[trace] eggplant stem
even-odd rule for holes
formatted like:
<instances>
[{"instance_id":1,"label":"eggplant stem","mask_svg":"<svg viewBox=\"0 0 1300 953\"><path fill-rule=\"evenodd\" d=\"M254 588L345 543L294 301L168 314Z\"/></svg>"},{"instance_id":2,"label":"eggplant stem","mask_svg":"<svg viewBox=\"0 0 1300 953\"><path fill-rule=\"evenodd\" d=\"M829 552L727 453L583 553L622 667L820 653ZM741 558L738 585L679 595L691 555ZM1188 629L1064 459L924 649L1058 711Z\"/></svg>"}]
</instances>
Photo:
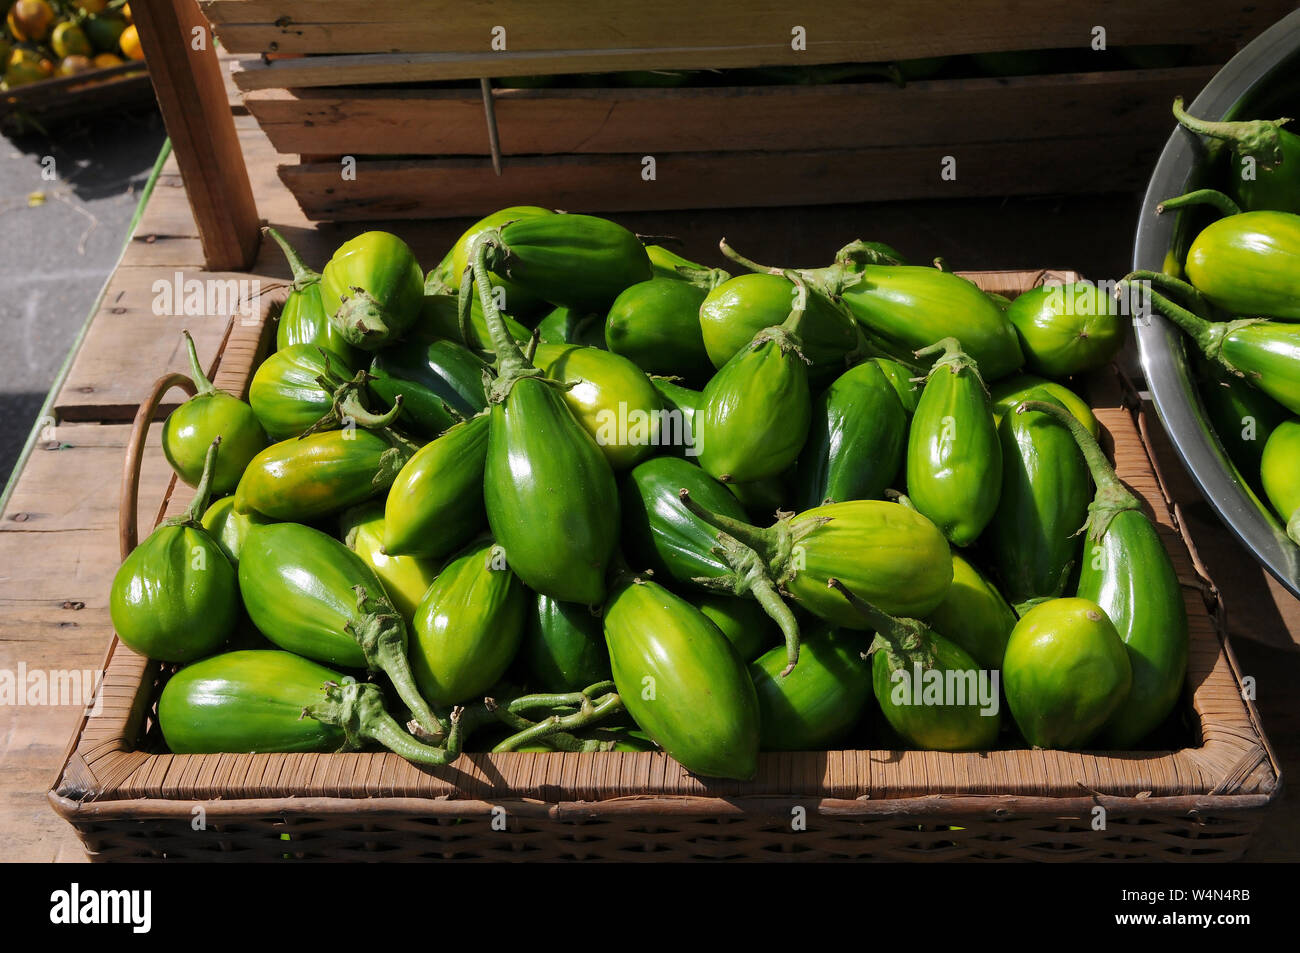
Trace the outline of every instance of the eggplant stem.
<instances>
[{"instance_id":1,"label":"eggplant stem","mask_svg":"<svg viewBox=\"0 0 1300 953\"><path fill-rule=\"evenodd\" d=\"M1198 346L1210 357L1216 356L1212 353L1216 341L1215 324L1185 308L1175 304L1159 292L1153 290L1149 292L1151 301L1158 311L1173 322L1193 339ZM1132 284L1131 275L1121 280L1120 285L1126 287Z\"/></svg>"},{"instance_id":2,"label":"eggplant stem","mask_svg":"<svg viewBox=\"0 0 1300 953\"><path fill-rule=\"evenodd\" d=\"M314 284L321 281L321 274L311 269L304 261L299 254L275 228L268 226L263 229L280 247L287 260L293 275L293 291L302 291Z\"/></svg>"},{"instance_id":3,"label":"eggplant stem","mask_svg":"<svg viewBox=\"0 0 1300 953\"><path fill-rule=\"evenodd\" d=\"M901 654L921 653L928 656L926 649L930 631L921 620L893 617L854 594L837 579L833 577L827 580L827 586L845 597L851 607L863 617L877 634L888 642L893 650Z\"/></svg>"},{"instance_id":4,"label":"eggplant stem","mask_svg":"<svg viewBox=\"0 0 1300 953\"><path fill-rule=\"evenodd\" d=\"M1264 169L1271 169L1282 161L1283 155L1281 137L1283 125L1292 121L1291 119L1238 121L1230 122L1201 120L1186 113L1182 97L1176 97L1173 104L1173 114L1179 123L1190 131L1229 143L1235 153L1254 157Z\"/></svg>"},{"instance_id":5,"label":"eggplant stem","mask_svg":"<svg viewBox=\"0 0 1300 953\"><path fill-rule=\"evenodd\" d=\"M462 735L459 722L459 709L451 713L451 729L442 748L426 745L409 736L386 710L382 691L373 684L352 682L342 685L327 683L323 686L325 697L321 702L306 708L305 714L325 724L342 728L346 737L345 749L358 749L366 741L373 741L416 764L438 766L449 764L459 756L462 746Z\"/></svg>"},{"instance_id":6,"label":"eggplant stem","mask_svg":"<svg viewBox=\"0 0 1300 953\"><path fill-rule=\"evenodd\" d=\"M502 741L492 749L494 753L509 752L524 744L557 734L583 728L602 720L609 715L625 710L621 697L616 693L608 693L593 702L584 695L585 704L579 711L563 715L553 714Z\"/></svg>"},{"instance_id":7,"label":"eggplant stem","mask_svg":"<svg viewBox=\"0 0 1300 953\"><path fill-rule=\"evenodd\" d=\"M778 626L782 632L785 644L787 664L780 674L783 679L795 668L800 655L801 635L797 619L765 573L754 573L748 580L749 592Z\"/></svg>"},{"instance_id":8,"label":"eggplant stem","mask_svg":"<svg viewBox=\"0 0 1300 953\"><path fill-rule=\"evenodd\" d=\"M191 376L196 388L196 393L190 400L202 395L214 393L216 389L205 373L199 359L194 341L187 329L182 331L186 344L191 371Z\"/></svg>"},{"instance_id":9,"label":"eggplant stem","mask_svg":"<svg viewBox=\"0 0 1300 953\"><path fill-rule=\"evenodd\" d=\"M762 265L747 258L730 246L724 237L719 243L720 249L725 257L752 272L778 275L782 274L782 269Z\"/></svg>"},{"instance_id":10,"label":"eggplant stem","mask_svg":"<svg viewBox=\"0 0 1300 953\"><path fill-rule=\"evenodd\" d=\"M397 694L421 726L434 737L444 735L444 726L418 691L407 657L407 630L401 617L386 599L372 598L363 585L353 586L357 599L357 611L360 619L349 624L348 632L362 649L369 671L383 671L392 682Z\"/></svg>"},{"instance_id":11,"label":"eggplant stem","mask_svg":"<svg viewBox=\"0 0 1300 953\"><path fill-rule=\"evenodd\" d=\"M1156 208L1157 214L1162 214L1166 211L1198 206L1207 205L1214 208L1227 217L1242 213L1239 205L1223 192L1211 189L1200 189L1167 199L1158 204Z\"/></svg>"},{"instance_id":12,"label":"eggplant stem","mask_svg":"<svg viewBox=\"0 0 1300 953\"><path fill-rule=\"evenodd\" d=\"M1170 294L1174 294L1194 303L1195 308L1208 311L1213 307L1199 290L1189 283L1174 276L1159 272L1147 270L1138 270L1130 273L1126 276L1126 280L1144 281L1160 288Z\"/></svg>"},{"instance_id":13,"label":"eggplant stem","mask_svg":"<svg viewBox=\"0 0 1300 953\"><path fill-rule=\"evenodd\" d=\"M205 456L203 469L193 497L184 514L179 517L166 521L167 525L181 525L202 528L201 519L208 507L219 447L223 439L219 434L208 447Z\"/></svg>"},{"instance_id":14,"label":"eggplant stem","mask_svg":"<svg viewBox=\"0 0 1300 953\"><path fill-rule=\"evenodd\" d=\"M721 514L716 514L704 507L692 498L687 488L679 488L679 499L690 513L716 529L733 537L744 545L757 550L768 551L775 543L771 529L764 529Z\"/></svg>"}]
</instances>

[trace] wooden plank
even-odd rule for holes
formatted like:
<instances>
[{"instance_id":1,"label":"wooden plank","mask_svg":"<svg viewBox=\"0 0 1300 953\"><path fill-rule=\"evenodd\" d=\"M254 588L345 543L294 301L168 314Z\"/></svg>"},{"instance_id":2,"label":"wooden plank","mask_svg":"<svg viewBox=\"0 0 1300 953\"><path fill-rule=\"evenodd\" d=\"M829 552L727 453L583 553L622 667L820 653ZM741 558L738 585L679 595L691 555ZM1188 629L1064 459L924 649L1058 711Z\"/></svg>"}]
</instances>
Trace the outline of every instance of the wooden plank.
<instances>
[{"instance_id":1,"label":"wooden plank","mask_svg":"<svg viewBox=\"0 0 1300 953\"><path fill-rule=\"evenodd\" d=\"M1110 0L1081 4L1066 0L1040 0L1029 10L1002 0L886 0L868 5L850 0L792 3L787 0L751 0L740 17L734 5L717 1L646 5L636 0L610 0L596 5L584 0L556 0L543 4L512 0L465 4L439 0L407 0L389 3L346 0L200 0L226 46L236 53L350 53L429 52L490 54L494 27L504 27L509 52L612 50L630 55L653 50L656 56L622 68L676 68L688 65L753 66L775 63L862 62L1013 49L1087 48L1095 26L1104 25L1111 46L1154 42L1196 44L1247 39L1294 8L1287 0L1230 3L1213 0L1149 0L1141 4ZM687 65L673 56L698 51L735 61ZM807 31L807 52L791 50L791 30L798 25Z\"/></svg>"},{"instance_id":2,"label":"wooden plank","mask_svg":"<svg viewBox=\"0 0 1300 953\"><path fill-rule=\"evenodd\" d=\"M899 88L884 82L815 87L747 87L663 89L508 89L494 91L495 111L503 154L512 155L642 153L726 150L777 151L1000 141L1078 135L1080 129L1112 129L1121 121L1134 136L1164 139L1170 103L1175 96L1203 87L1217 67L1197 66L1162 70L1129 70L1034 77L926 81ZM481 95L476 91L417 89L347 89L274 89L249 92L246 104L278 151L287 154L489 155Z\"/></svg>"},{"instance_id":3,"label":"wooden plank","mask_svg":"<svg viewBox=\"0 0 1300 953\"><path fill-rule=\"evenodd\" d=\"M254 259L261 238L256 207L232 118L223 74L210 40L195 50L192 30L199 29L205 37L207 24L193 0L162 0L141 5L134 19L148 61L157 98L187 189L186 193L198 224L207 267L214 271L244 267Z\"/></svg>"}]
</instances>

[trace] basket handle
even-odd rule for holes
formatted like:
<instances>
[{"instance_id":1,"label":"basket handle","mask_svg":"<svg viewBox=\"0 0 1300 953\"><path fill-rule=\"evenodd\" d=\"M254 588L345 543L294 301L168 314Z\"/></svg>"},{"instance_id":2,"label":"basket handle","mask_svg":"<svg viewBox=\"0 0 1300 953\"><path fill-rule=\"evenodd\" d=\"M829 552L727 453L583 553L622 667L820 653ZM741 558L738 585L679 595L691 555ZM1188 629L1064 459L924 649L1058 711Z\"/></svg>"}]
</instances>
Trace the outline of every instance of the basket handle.
<instances>
[{"instance_id":1,"label":"basket handle","mask_svg":"<svg viewBox=\"0 0 1300 953\"><path fill-rule=\"evenodd\" d=\"M136 547L138 540L137 515L140 472L148 430L158 406L167 392L174 387L179 387L192 397L196 392L196 386L189 376L179 373L173 373L157 378L147 399L141 403L134 418L125 456L121 487L119 517L119 539L121 554L123 560Z\"/></svg>"}]
</instances>

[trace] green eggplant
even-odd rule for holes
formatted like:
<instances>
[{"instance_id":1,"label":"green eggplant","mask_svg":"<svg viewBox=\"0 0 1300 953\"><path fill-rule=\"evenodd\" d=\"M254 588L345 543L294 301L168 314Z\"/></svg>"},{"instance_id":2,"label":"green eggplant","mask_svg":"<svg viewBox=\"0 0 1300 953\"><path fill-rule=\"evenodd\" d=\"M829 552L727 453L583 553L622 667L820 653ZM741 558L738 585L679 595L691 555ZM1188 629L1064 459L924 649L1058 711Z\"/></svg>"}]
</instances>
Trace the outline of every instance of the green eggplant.
<instances>
[{"instance_id":1,"label":"green eggplant","mask_svg":"<svg viewBox=\"0 0 1300 953\"><path fill-rule=\"evenodd\" d=\"M571 411L558 384L543 377L510 337L490 295L486 293L488 247L482 245L472 267L497 357L497 378L491 383L489 436L484 475L484 503L492 535L507 551L512 568L527 587L562 601L597 604L605 600L605 572L616 548L619 526L619 502L614 476L606 455ZM462 311L469 300L462 294Z\"/></svg>"},{"instance_id":2,"label":"green eggplant","mask_svg":"<svg viewBox=\"0 0 1300 953\"><path fill-rule=\"evenodd\" d=\"M464 232L450 250L449 284L454 289L459 287L466 269L470 266L471 249L477 239L482 235L507 224L524 220L549 217L555 214L552 210L533 206L517 206L501 209L481 219ZM544 305L544 300L521 285L495 272L491 272L489 278L491 286L503 290L495 293L505 295L499 305L505 312L525 314ZM488 339L485 333L483 339L485 346Z\"/></svg>"},{"instance_id":3,"label":"green eggplant","mask_svg":"<svg viewBox=\"0 0 1300 953\"><path fill-rule=\"evenodd\" d=\"M1002 452L1002 487L997 509L982 538L1003 592L1013 605L1063 594L1079 561L1081 543L1077 534L1086 517L1088 504L1092 496L1087 465L1069 431L1054 418L1032 411L1024 414L1006 413L998 429ZM1049 404L1054 398L1038 395Z\"/></svg>"},{"instance_id":4,"label":"green eggplant","mask_svg":"<svg viewBox=\"0 0 1300 953\"><path fill-rule=\"evenodd\" d=\"M1261 480L1266 495L1274 509L1287 526L1288 536L1300 545L1300 420L1292 419L1280 424L1268 439L1261 460Z\"/></svg>"},{"instance_id":5,"label":"green eggplant","mask_svg":"<svg viewBox=\"0 0 1300 953\"><path fill-rule=\"evenodd\" d=\"M398 344L377 352L370 363L368 386L371 392L388 406L394 403L399 395L405 400L398 422L423 438L433 439L448 429L456 419L467 418L486 409L487 403L483 380L488 367L475 353L453 340L426 340L423 329Z\"/></svg>"},{"instance_id":6,"label":"green eggplant","mask_svg":"<svg viewBox=\"0 0 1300 953\"><path fill-rule=\"evenodd\" d=\"M1086 554L1081 566L1077 596L1097 604L1115 627L1127 649L1132 681L1131 690L1101 731L1100 740L1107 747L1130 750L1165 720L1183 691L1187 665L1189 633L1182 585L1157 529L1144 512L1140 500L1123 485L1096 440L1067 412L1047 404L1030 401L1024 407L1057 417L1072 432L1088 465L1097 489L1086 524Z\"/></svg>"},{"instance_id":7,"label":"green eggplant","mask_svg":"<svg viewBox=\"0 0 1300 953\"><path fill-rule=\"evenodd\" d=\"M879 363L870 360L845 371L814 403L808 440L799 456L796 501L804 509L828 502L880 498L897 474L904 460L908 426L908 413L900 401L893 383Z\"/></svg>"},{"instance_id":8,"label":"green eggplant","mask_svg":"<svg viewBox=\"0 0 1300 953\"><path fill-rule=\"evenodd\" d=\"M653 581L623 579L612 592L604 613L604 631L616 687L637 725L687 770L705 776L749 780L756 775L760 733L758 704L754 685L737 651L710 620L688 602Z\"/></svg>"},{"instance_id":9,"label":"green eggplant","mask_svg":"<svg viewBox=\"0 0 1300 953\"><path fill-rule=\"evenodd\" d=\"M613 302L605 319L604 339L608 349L629 359L648 374L679 375L691 383L701 384L709 379L714 369L704 345L700 322L700 309L708 290L675 278L656 277L626 288Z\"/></svg>"},{"instance_id":10,"label":"green eggplant","mask_svg":"<svg viewBox=\"0 0 1300 953\"><path fill-rule=\"evenodd\" d=\"M1002 452L984 384L975 362L962 350L956 338L947 338L917 354L942 353L931 368L909 431L906 464L907 491L917 510L931 520L955 546L968 546L978 538L997 509L1002 477Z\"/></svg>"},{"instance_id":11,"label":"green eggplant","mask_svg":"<svg viewBox=\"0 0 1300 953\"><path fill-rule=\"evenodd\" d=\"M344 544L361 558L372 569L383 584L385 592L405 622L409 625L420 602L438 574L441 567L439 562L422 557L387 554L384 549L385 529L384 503L378 501L371 501L344 512L340 520L340 530Z\"/></svg>"},{"instance_id":12,"label":"green eggplant","mask_svg":"<svg viewBox=\"0 0 1300 953\"><path fill-rule=\"evenodd\" d=\"M282 250L290 266L293 278L290 292L279 314L276 331L277 351L301 344L322 348L340 356L346 366L358 361L358 352L347 343L332 323L322 300L321 275L308 267L299 255L275 229L267 227L264 231L273 238Z\"/></svg>"},{"instance_id":13,"label":"green eggplant","mask_svg":"<svg viewBox=\"0 0 1300 953\"><path fill-rule=\"evenodd\" d=\"M872 697L871 665L862 658L866 642L858 633L821 628L806 635L802 645L800 664L784 678L780 674L785 665L785 652L780 646L772 649L750 664L749 671L756 688L760 726L760 749L764 751L823 751L837 746L861 719Z\"/></svg>"},{"instance_id":14,"label":"green eggplant","mask_svg":"<svg viewBox=\"0 0 1300 953\"><path fill-rule=\"evenodd\" d=\"M570 344L605 349L604 323L601 315L562 306L558 306L545 315L537 325L537 337L540 343L556 345Z\"/></svg>"},{"instance_id":15,"label":"green eggplant","mask_svg":"<svg viewBox=\"0 0 1300 953\"><path fill-rule=\"evenodd\" d=\"M1193 132L1227 144L1237 160L1232 177L1233 192L1243 208L1250 211L1280 211L1300 214L1300 137L1281 128L1290 119L1217 122L1198 119L1185 113L1182 97L1174 99L1173 114L1182 126Z\"/></svg>"},{"instance_id":16,"label":"green eggplant","mask_svg":"<svg viewBox=\"0 0 1300 953\"><path fill-rule=\"evenodd\" d=\"M201 521L203 528L217 544L232 566L237 568L241 549L248 534L254 526L263 525L271 521L257 512L239 513L234 510L234 496L227 496L212 503L203 514Z\"/></svg>"},{"instance_id":17,"label":"green eggplant","mask_svg":"<svg viewBox=\"0 0 1300 953\"><path fill-rule=\"evenodd\" d=\"M1276 428L1291 416L1288 412L1269 396L1240 377L1230 372L1219 363L1197 355L1196 368L1201 398L1215 432L1232 462L1236 465L1244 481L1257 486L1263 452L1269 438Z\"/></svg>"},{"instance_id":18,"label":"green eggplant","mask_svg":"<svg viewBox=\"0 0 1300 953\"><path fill-rule=\"evenodd\" d=\"M1005 378L993 384L990 389L991 407L996 424L1000 426L1003 417L1025 399L1034 399L1043 394L1058 401L1083 423L1095 438L1100 432L1098 421L1087 403L1065 385L1027 374L1021 374Z\"/></svg>"},{"instance_id":19,"label":"green eggplant","mask_svg":"<svg viewBox=\"0 0 1300 953\"><path fill-rule=\"evenodd\" d=\"M323 269L321 285L323 303L341 337L351 345L366 351L375 350L402 336L419 319L424 293L424 275L410 248L398 236L382 231L369 231L355 237L338 248Z\"/></svg>"},{"instance_id":20,"label":"green eggplant","mask_svg":"<svg viewBox=\"0 0 1300 953\"><path fill-rule=\"evenodd\" d=\"M217 437L209 447L194 498L184 515L167 519L127 555L115 575L110 589L110 614L117 636L134 652L159 661L185 663L216 652L234 631L238 620L239 595L235 572L217 542L202 526L200 518L207 506L221 439Z\"/></svg>"},{"instance_id":21,"label":"green eggplant","mask_svg":"<svg viewBox=\"0 0 1300 953\"><path fill-rule=\"evenodd\" d=\"M870 359L884 374L896 393L900 403L909 416L914 413L919 402L921 387L915 376L906 366L891 358L877 357Z\"/></svg>"},{"instance_id":22,"label":"green eggplant","mask_svg":"<svg viewBox=\"0 0 1300 953\"><path fill-rule=\"evenodd\" d=\"M945 635L978 662L981 667L991 670L1000 668L1007 641L1018 619L1017 615L992 583L972 564L959 553L953 552L953 582L942 602L923 618L927 625Z\"/></svg>"},{"instance_id":23,"label":"green eggplant","mask_svg":"<svg viewBox=\"0 0 1300 953\"><path fill-rule=\"evenodd\" d=\"M238 571L239 589L250 618L259 631L278 647L324 664L385 673L422 728L439 736L445 729L418 691L407 656L408 630L373 569L342 543L320 531L300 524L285 522L256 527L245 542Z\"/></svg>"},{"instance_id":24,"label":"green eggplant","mask_svg":"<svg viewBox=\"0 0 1300 953\"><path fill-rule=\"evenodd\" d=\"M799 280L790 312L783 322L757 332L748 345L735 353L704 388L704 402L697 416L695 430L700 467L722 482L747 482L775 476L794 464L807 438L811 420L811 400L801 332L808 306L807 288Z\"/></svg>"},{"instance_id":25,"label":"green eggplant","mask_svg":"<svg viewBox=\"0 0 1300 953\"><path fill-rule=\"evenodd\" d=\"M393 481L386 498L384 551L393 556L405 555L438 558L464 546L486 526L486 517L483 505L483 476L487 452L490 417L483 413L453 427L410 457Z\"/></svg>"},{"instance_id":26,"label":"green eggplant","mask_svg":"<svg viewBox=\"0 0 1300 953\"><path fill-rule=\"evenodd\" d=\"M662 400L646 374L626 357L604 350L574 345L538 345L532 362L549 377L564 384L563 399L574 416L593 438L615 470L627 469L654 453L667 435L662 432Z\"/></svg>"},{"instance_id":27,"label":"green eggplant","mask_svg":"<svg viewBox=\"0 0 1300 953\"><path fill-rule=\"evenodd\" d=\"M689 601L717 626L732 644L741 658L746 661L756 659L765 652L768 646L781 641L780 629L756 601L720 592L690 593ZM785 648L779 648L783 661L785 665Z\"/></svg>"},{"instance_id":28,"label":"green eggplant","mask_svg":"<svg viewBox=\"0 0 1300 953\"><path fill-rule=\"evenodd\" d=\"M672 433L681 435L683 448L690 455L697 455L690 452L695 449L694 431L696 415L704 400L702 392L685 387L678 383L673 378L652 376L650 381L660 395L666 411L670 415L676 412L676 419L666 418L674 429ZM670 438L669 445L676 445L677 441Z\"/></svg>"},{"instance_id":29,"label":"green eggplant","mask_svg":"<svg viewBox=\"0 0 1300 953\"><path fill-rule=\"evenodd\" d=\"M411 447L393 435L357 429L324 431L274 444L253 458L236 488L234 505L237 512L257 511L270 519L292 521L309 520L342 510L383 493L393 481L411 454Z\"/></svg>"},{"instance_id":30,"label":"green eggplant","mask_svg":"<svg viewBox=\"0 0 1300 953\"><path fill-rule=\"evenodd\" d=\"M527 617L521 655L531 680L541 692L570 692L611 678L609 654L604 644L602 619L587 606L560 602L543 595L535 595Z\"/></svg>"},{"instance_id":31,"label":"green eggplant","mask_svg":"<svg viewBox=\"0 0 1300 953\"><path fill-rule=\"evenodd\" d=\"M606 219L578 214L559 214L520 219L480 233L469 248L469 259L472 263L478 250L486 253L486 266L492 272L509 279L543 300L580 310L604 313L625 288L651 277L651 265L644 247L634 233ZM462 279L462 295L466 285Z\"/></svg>"},{"instance_id":32,"label":"green eggplant","mask_svg":"<svg viewBox=\"0 0 1300 953\"><path fill-rule=\"evenodd\" d=\"M332 670L288 652L273 650L242 650L215 656L185 667L166 682L158 703L159 725L170 751L179 754L296 752L327 752L356 750L366 742L375 742L416 764L435 766L453 762L459 754L459 733L454 731L443 749L418 743L385 711L382 691L373 684L355 682Z\"/></svg>"},{"instance_id":33,"label":"green eggplant","mask_svg":"<svg viewBox=\"0 0 1300 953\"><path fill-rule=\"evenodd\" d=\"M508 564L505 550L490 541L473 543L449 562L433 582L415 612L411 650L411 666L422 694L436 704L447 705L468 701L489 691L501 678L519 650L523 637L528 596Z\"/></svg>"},{"instance_id":34,"label":"green eggplant","mask_svg":"<svg viewBox=\"0 0 1300 953\"><path fill-rule=\"evenodd\" d=\"M1117 302L1092 282L1084 281L1063 285L1042 285L1020 295L1005 309L1005 314L1018 333L1027 368L1032 372L1054 378L1063 378L1103 367L1114 359L1123 345L1124 329Z\"/></svg>"},{"instance_id":35,"label":"green eggplant","mask_svg":"<svg viewBox=\"0 0 1300 953\"><path fill-rule=\"evenodd\" d=\"M423 300L418 327L418 337L429 340L446 339L462 345L470 350L491 357L492 347L481 305L476 298L471 299L470 315L463 325L459 311L459 296L454 295L426 295ZM527 343L532 335L528 328L504 312L502 318L511 337L522 345ZM398 349L404 345L398 342L386 350Z\"/></svg>"},{"instance_id":36,"label":"green eggplant","mask_svg":"<svg viewBox=\"0 0 1300 953\"><path fill-rule=\"evenodd\" d=\"M203 372L193 340L188 331L184 332L196 393L170 413L164 422L161 440L165 458L186 485L196 486L201 478L208 449L218 436L223 442L210 488L213 495L220 496L228 493L236 486L245 467L267 444L267 436L252 409L247 403L214 387Z\"/></svg>"},{"instance_id":37,"label":"green eggplant","mask_svg":"<svg viewBox=\"0 0 1300 953\"><path fill-rule=\"evenodd\" d=\"M1300 321L1300 215L1273 211L1254 211L1231 215L1211 223L1196 236L1187 252L1184 270L1190 284L1215 306L1230 314Z\"/></svg>"},{"instance_id":38,"label":"green eggplant","mask_svg":"<svg viewBox=\"0 0 1300 953\"><path fill-rule=\"evenodd\" d=\"M722 269L706 267L683 257L660 245L652 244L646 246L646 251L652 267L653 278L667 278L691 283L708 290L729 279L730 274Z\"/></svg>"},{"instance_id":39,"label":"green eggplant","mask_svg":"<svg viewBox=\"0 0 1300 953\"><path fill-rule=\"evenodd\" d=\"M1080 748L1093 741L1125 702L1133 682L1128 652L1115 626L1097 603L1081 598L1058 598L1037 605L1022 616L1009 638L1003 665L1004 688L1009 708L1024 738L1035 748Z\"/></svg>"},{"instance_id":40,"label":"green eggplant","mask_svg":"<svg viewBox=\"0 0 1300 953\"><path fill-rule=\"evenodd\" d=\"M313 344L295 344L271 354L256 371L249 389L250 404L261 425L272 440L282 440L339 425L348 419L356 426L374 429L386 426L404 412L399 408L405 398L400 394L394 395L394 408L380 414L371 413L361 399L368 375L355 373L338 354Z\"/></svg>"},{"instance_id":41,"label":"green eggplant","mask_svg":"<svg viewBox=\"0 0 1300 953\"><path fill-rule=\"evenodd\" d=\"M868 651L871 658L872 690L888 723L905 742L923 750L987 750L995 746L1000 726L1000 699L997 676L981 670L978 662L957 644L915 619L893 617L858 597L836 579L830 579L827 586L860 616L859 628L870 628L876 632Z\"/></svg>"}]
</instances>

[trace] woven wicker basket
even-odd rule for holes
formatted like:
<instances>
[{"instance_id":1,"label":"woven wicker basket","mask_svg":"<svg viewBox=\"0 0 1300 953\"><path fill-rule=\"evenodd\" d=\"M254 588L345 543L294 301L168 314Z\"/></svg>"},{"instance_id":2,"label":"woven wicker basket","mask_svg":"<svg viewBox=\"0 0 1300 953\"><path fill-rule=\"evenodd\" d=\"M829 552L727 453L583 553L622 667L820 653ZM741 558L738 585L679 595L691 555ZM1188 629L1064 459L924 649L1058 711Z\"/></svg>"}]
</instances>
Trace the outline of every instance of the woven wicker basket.
<instances>
[{"instance_id":1,"label":"woven wicker basket","mask_svg":"<svg viewBox=\"0 0 1300 953\"><path fill-rule=\"evenodd\" d=\"M973 753L854 750L763 755L752 782L703 780L661 753L469 754L446 768L423 770L389 753L176 755L163 753L152 712L166 668L137 656L115 639L109 650L98 713L83 719L50 797L53 808L73 825L94 860L922 860L1224 860L1241 856L1280 786L1280 773L1223 634L1221 603L1176 524L1141 432L1145 424L1115 377L1094 380L1090 394L1120 475L1154 513L1185 589L1191 641L1184 709L1185 747L1126 753L1020 750ZM222 355L217 385L241 394L271 335L267 321L262 327L235 326ZM1072 280L1072 272L1025 271L971 274L985 289L1016 294L1049 278ZM134 513L134 484L127 475L124 512ZM154 409L146 404L136 422L141 434ZM134 532L133 518L124 521L124 546ZM181 506L170 494L158 514ZM177 381L162 379L158 395Z\"/></svg>"}]
</instances>

